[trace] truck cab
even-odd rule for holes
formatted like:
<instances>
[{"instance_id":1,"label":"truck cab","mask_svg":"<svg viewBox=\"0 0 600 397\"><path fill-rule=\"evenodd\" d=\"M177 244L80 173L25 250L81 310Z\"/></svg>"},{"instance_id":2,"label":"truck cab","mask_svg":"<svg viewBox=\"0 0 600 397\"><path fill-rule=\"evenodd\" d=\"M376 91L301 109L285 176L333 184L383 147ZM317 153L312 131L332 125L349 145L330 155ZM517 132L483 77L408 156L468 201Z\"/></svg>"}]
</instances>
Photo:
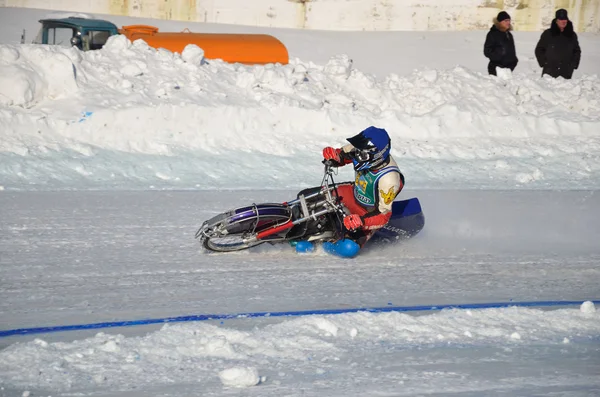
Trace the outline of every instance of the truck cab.
<instances>
[{"instance_id":1,"label":"truck cab","mask_svg":"<svg viewBox=\"0 0 600 397\"><path fill-rule=\"evenodd\" d=\"M75 46L84 51L101 49L111 35L119 34L117 26L110 22L103 20L90 19L75 17L67 17L69 18L51 19L44 19L39 21L42 26L33 44L40 44L57 45L69 48Z\"/></svg>"}]
</instances>

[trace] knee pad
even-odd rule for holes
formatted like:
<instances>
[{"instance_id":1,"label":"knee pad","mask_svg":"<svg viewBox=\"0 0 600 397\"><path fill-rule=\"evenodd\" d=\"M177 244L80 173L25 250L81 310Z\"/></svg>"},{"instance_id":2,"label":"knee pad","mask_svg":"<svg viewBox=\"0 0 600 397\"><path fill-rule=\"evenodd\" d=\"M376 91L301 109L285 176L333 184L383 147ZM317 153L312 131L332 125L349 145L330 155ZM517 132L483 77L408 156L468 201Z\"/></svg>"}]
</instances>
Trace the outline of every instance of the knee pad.
<instances>
[{"instance_id":1,"label":"knee pad","mask_svg":"<svg viewBox=\"0 0 600 397\"><path fill-rule=\"evenodd\" d=\"M360 250L360 246L354 241L350 239L344 239L338 241L334 243L328 242L323 243L323 247L326 252L340 257L347 258L352 258L356 256Z\"/></svg>"},{"instance_id":2,"label":"knee pad","mask_svg":"<svg viewBox=\"0 0 600 397\"><path fill-rule=\"evenodd\" d=\"M295 249L297 253L304 253L313 252L314 250L314 245L312 242L306 241L298 241L295 245Z\"/></svg>"}]
</instances>

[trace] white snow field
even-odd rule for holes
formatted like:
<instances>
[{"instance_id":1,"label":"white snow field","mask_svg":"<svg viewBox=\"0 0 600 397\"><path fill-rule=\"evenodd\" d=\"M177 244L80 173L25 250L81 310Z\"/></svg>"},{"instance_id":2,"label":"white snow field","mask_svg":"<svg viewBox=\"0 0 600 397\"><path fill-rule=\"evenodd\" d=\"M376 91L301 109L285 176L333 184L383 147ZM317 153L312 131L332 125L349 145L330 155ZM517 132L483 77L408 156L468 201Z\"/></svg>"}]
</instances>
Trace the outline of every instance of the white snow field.
<instances>
[{"instance_id":1,"label":"white snow field","mask_svg":"<svg viewBox=\"0 0 600 397\"><path fill-rule=\"evenodd\" d=\"M543 78L532 56L539 33L514 32L521 62L512 76L488 77L482 49L485 32L319 32L142 20L167 30L271 32L288 46L292 60L289 65L244 66L203 59L201 49L190 47L178 55L114 37L103 50L81 53L72 49L17 44L24 26L30 39L46 10L0 9L0 193L0 396L418 396L600 396L600 194L600 35L581 33L582 63L573 80ZM260 246L236 254L205 253L192 236L203 220L231 208L257 202L289 200L301 189L321 182L321 148L339 144L369 125L385 127L392 135L394 154L408 181L399 198L419 197L426 219L425 229L412 239L384 247L367 247L356 259L342 260L321 252L299 255L287 246ZM214 320L99 328L89 324L130 322L201 315L222 316ZM502 306L482 309L424 309L462 304ZM352 179L352 169L341 169L337 181ZM61 332L31 333L38 327L58 327ZM361 308L399 308L388 312L355 311ZM120 25L138 22L131 18L108 18ZM347 313L279 316L287 312ZM424 310L402 312L417 305Z\"/></svg>"}]
</instances>

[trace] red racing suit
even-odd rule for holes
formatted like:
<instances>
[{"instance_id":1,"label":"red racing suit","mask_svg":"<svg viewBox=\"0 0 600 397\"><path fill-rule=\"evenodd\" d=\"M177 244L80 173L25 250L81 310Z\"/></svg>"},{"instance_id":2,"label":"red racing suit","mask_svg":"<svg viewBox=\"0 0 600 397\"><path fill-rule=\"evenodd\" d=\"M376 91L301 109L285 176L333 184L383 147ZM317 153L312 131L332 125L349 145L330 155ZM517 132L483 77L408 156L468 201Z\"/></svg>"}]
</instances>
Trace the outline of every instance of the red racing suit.
<instances>
[{"instance_id":1,"label":"red racing suit","mask_svg":"<svg viewBox=\"0 0 600 397\"><path fill-rule=\"evenodd\" d=\"M389 161L381 168L355 172L355 181L338 185L338 193L343 203L351 213L359 215L362 221L362 227L355 231L349 233L349 237L353 239L361 246L372 237L376 230L386 225L389 221L392 214L392 204L395 198L404 187L404 178L396 162L390 155ZM340 149L340 166L352 163L350 152L355 149L350 143Z\"/></svg>"}]
</instances>

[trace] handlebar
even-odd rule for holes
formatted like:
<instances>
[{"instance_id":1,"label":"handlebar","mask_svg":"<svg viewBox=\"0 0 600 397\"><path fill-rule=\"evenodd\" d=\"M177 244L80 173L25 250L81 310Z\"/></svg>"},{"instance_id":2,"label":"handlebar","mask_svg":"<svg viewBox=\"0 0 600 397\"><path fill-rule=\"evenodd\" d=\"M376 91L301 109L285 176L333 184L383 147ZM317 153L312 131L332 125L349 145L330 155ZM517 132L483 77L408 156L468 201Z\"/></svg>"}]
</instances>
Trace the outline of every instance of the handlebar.
<instances>
[{"instance_id":1,"label":"handlebar","mask_svg":"<svg viewBox=\"0 0 600 397\"><path fill-rule=\"evenodd\" d=\"M329 183L334 184L333 175L333 169L338 167L338 165L335 161L331 160L325 160L327 159L321 161L324 165L324 172L323 179L321 185L322 186L329 184Z\"/></svg>"},{"instance_id":2,"label":"handlebar","mask_svg":"<svg viewBox=\"0 0 600 397\"><path fill-rule=\"evenodd\" d=\"M326 196L329 202L334 204L336 207L341 203L336 184L333 177L334 169L336 169L336 171L340 164L333 160L324 159L322 162L324 165L324 175L321 184L322 187L332 185L334 194L328 189L326 192ZM338 206L337 211L341 211L343 215L343 211Z\"/></svg>"}]
</instances>

